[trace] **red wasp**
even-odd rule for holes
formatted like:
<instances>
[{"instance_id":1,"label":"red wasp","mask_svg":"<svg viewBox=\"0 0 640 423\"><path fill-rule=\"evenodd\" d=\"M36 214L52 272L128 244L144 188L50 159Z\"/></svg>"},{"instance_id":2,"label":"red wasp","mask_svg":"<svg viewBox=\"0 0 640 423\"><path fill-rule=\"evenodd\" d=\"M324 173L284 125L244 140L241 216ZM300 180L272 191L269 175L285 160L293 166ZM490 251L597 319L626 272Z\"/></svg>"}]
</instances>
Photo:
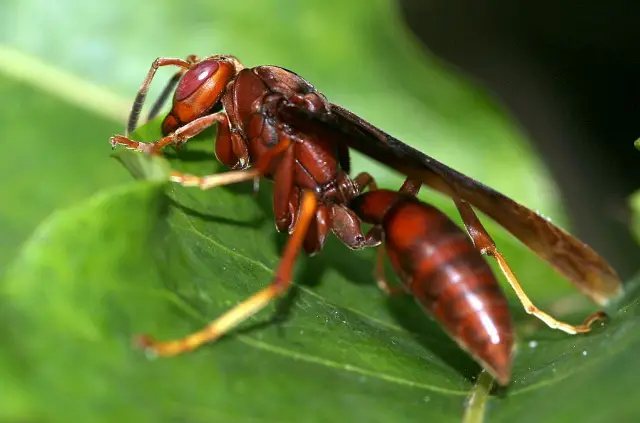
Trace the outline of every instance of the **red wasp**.
<instances>
[{"instance_id":1,"label":"red wasp","mask_svg":"<svg viewBox=\"0 0 640 423\"><path fill-rule=\"evenodd\" d=\"M218 55L200 59L190 55L186 60L165 58L155 60L134 102L126 132L134 131L151 82L159 66L181 67L154 104L150 117L154 116L173 91L173 107L162 123L163 138L152 143L136 142L124 136L113 136L110 143L157 155L167 145L179 146L212 125L218 124L214 150L219 160L234 171L200 177L173 171L170 177L173 182L203 189L265 177L274 181L273 205L277 230L291 233L272 284L228 311L205 328L177 341L157 342L146 336L139 340L147 350L161 356L177 355L219 338L288 289L295 260L302 247L309 254L320 252L330 230L351 249L373 247L384 243L390 259L406 290L437 318L451 336L503 384L509 382L513 343L513 331L506 301L482 254L494 257L528 313L533 314L551 327L571 334L589 332L591 323L605 316L598 311L579 326L561 322L535 307L521 288L516 277L471 208L471 204L497 221L601 306L622 293L621 280L607 262L587 246L522 205L410 147L339 106L330 103L311 84L291 71L275 66L244 67L234 56ZM349 148L354 148L410 177L398 193L378 189L374 180L367 172L350 178ZM467 235L437 209L414 198L423 183L452 197L463 219ZM383 249L379 250L376 278L382 289L391 291L382 273ZM362 232L361 220L374 225L366 234Z\"/></svg>"}]
</instances>

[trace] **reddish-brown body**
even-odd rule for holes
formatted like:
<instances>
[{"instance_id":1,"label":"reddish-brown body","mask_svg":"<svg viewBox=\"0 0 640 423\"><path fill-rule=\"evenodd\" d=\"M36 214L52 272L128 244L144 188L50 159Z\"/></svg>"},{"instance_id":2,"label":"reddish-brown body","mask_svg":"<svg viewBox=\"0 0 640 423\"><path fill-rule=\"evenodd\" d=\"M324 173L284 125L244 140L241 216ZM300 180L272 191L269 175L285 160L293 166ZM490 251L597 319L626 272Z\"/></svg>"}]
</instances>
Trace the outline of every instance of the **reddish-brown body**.
<instances>
[{"instance_id":1,"label":"reddish-brown body","mask_svg":"<svg viewBox=\"0 0 640 423\"><path fill-rule=\"evenodd\" d=\"M507 301L489 266L466 233L441 211L408 195L386 190L379 190L363 194L351 201L350 206L363 221L380 226L384 235L384 244L391 263L407 289L426 310L431 313L455 340L502 381L508 381L510 372L511 354L514 343L513 329Z\"/></svg>"},{"instance_id":2,"label":"reddish-brown body","mask_svg":"<svg viewBox=\"0 0 640 423\"><path fill-rule=\"evenodd\" d=\"M286 69L273 66L246 68L233 56L219 55L200 60L192 55L185 60L159 57L151 66L133 105L127 130L134 130L153 76L159 67L176 66L181 69L168 84L149 114L152 118L173 91L173 107L162 123L163 138L152 143L137 142L124 136L112 136L111 143L155 154L169 144L179 146L205 129L217 123L215 151L219 160L235 170L216 175L198 176L172 171L170 179L185 186L197 186L203 189L264 177L274 180L273 205L277 230L291 233L273 283L236 306L205 328L180 340L158 343L145 336L140 343L154 353L167 356L183 353L218 338L288 289L295 258L302 247L309 255L321 250L330 230L351 249L386 244L387 254L406 288L476 360L483 364L502 384L508 384L514 339L507 302L482 254L493 256L526 310L550 326L572 334L590 332L592 323L603 318L603 313L595 313L579 326L559 321L535 307L520 286L518 280L471 207L476 206L514 234L601 305L622 292L620 280L607 263L591 249L520 204L399 141L345 109L331 103L307 81ZM349 178L349 147L354 148L410 177L398 193L377 189L374 179L367 172ZM470 238L440 211L414 198L423 183L453 198ZM380 287L391 291L384 277L383 256L379 254L375 274ZM362 234L361 219L375 225L368 233ZM373 191L361 195L366 187Z\"/></svg>"}]
</instances>

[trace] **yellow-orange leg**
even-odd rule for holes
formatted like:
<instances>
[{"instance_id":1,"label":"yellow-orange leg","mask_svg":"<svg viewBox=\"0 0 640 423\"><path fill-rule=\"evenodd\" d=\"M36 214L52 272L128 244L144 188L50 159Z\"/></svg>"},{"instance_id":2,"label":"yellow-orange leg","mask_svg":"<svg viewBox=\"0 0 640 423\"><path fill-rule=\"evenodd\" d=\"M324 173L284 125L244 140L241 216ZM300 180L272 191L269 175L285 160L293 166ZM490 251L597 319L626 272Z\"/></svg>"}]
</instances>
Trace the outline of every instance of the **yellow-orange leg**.
<instances>
[{"instance_id":1,"label":"yellow-orange leg","mask_svg":"<svg viewBox=\"0 0 640 423\"><path fill-rule=\"evenodd\" d=\"M177 66L187 70L194 64L189 61L190 57L187 60L172 58L157 58L152 64L149 71L138 92L134 101L129 117L125 134L127 135L136 128L138 119L152 80L158 68L168 66Z\"/></svg>"},{"instance_id":2,"label":"yellow-orange leg","mask_svg":"<svg viewBox=\"0 0 640 423\"><path fill-rule=\"evenodd\" d=\"M266 173L273 159L282 153L291 146L291 140L286 137L262 156L254 168L227 172L216 174L200 176L174 171L170 173L170 180L187 187L199 187L204 190L219 186L250 180L260 177Z\"/></svg>"},{"instance_id":3,"label":"yellow-orange leg","mask_svg":"<svg viewBox=\"0 0 640 423\"><path fill-rule=\"evenodd\" d=\"M157 342L147 336L138 337L138 343L150 353L159 356L173 356L193 350L205 343L215 341L235 327L262 309L289 288L292 282L292 271L296 258L299 254L311 222L315 215L317 203L316 195L312 192L306 190L303 194L300 214L296 226L288 241L275 276L270 285L239 304L215 320L204 329L177 340L162 342Z\"/></svg>"},{"instance_id":4,"label":"yellow-orange leg","mask_svg":"<svg viewBox=\"0 0 640 423\"><path fill-rule=\"evenodd\" d=\"M172 144L181 145L197 135L204 130L217 122L225 122L227 118L224 112L219 112L214 114L204 116L194 120L177 129L175 132L157 141L148 143L135 141L123 136L117 135L110 138L110 142L113 148L118 144L123 145L127 148L152 154L157 154L165 147Z\"/></svg>"},{"instance_id":5,"label":"yellow-orange leg","mask_svg":"<svg viewBox=\"0 0 640 423\"><path fill-rule=\"evenodd\" d=\"M606 319L606 314L600 311L592 314L580 325L572 325L568 323L560 321L536 307L528 297L520 285L515 275L501 253L497 249L495 243L481 223L473 210L469 204L463 200L454 198L457 208L461 215L466 228L476 247L485 255L491 256L495 258L502 272L515 292L527 313L533 315L542 321L551 328L560 330L570 334L585 333L591 331L591 325L597 321Z\"/></svg>"}]
</instances>

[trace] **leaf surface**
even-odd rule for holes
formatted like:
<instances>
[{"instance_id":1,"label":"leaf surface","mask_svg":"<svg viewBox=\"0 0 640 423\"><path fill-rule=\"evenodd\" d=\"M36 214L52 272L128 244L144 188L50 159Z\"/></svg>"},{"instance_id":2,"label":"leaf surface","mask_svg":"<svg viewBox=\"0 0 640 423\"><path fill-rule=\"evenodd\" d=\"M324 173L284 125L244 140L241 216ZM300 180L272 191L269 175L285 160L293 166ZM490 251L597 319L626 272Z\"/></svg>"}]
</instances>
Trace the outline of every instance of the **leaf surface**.
<instances>
[{"instance_id":1,"label":"leaf surface","mask_svg":"<svg viewBox=\"0 0 640 423\"><path fill-rule=\"evenodd\" d=\"M320 256L299 261L295 274L296 285L289 294L216 344L177 358L150 360L130 346L134 334L150 333L164 339L180 336L197 329L270 282L285 236L276 234L270 217L271 185L264 183L257 199L252 198L250 184L205 191L169 185L166 192L161 182L140 181L103 192L83 203L54 215L38 229L9 271L2 293L8 307L4 319L15 322L8 331L14 361L30 364L13 373L26 408L44 415L91 421L133 420L140 421L210 421L223 418L238 421L322 422L337 418L352 421L420 421L426 416L436 422L460 421L466 398L479 369L409 298L385 298L372 283L373 251L351 252L334 240ZM613 321L588 336L569 336L541 327L514 307L522 334L511 387L488 402L489 421L596 421L604 415L622 421L636 411L632 405L596 413L584 408L585 401L605 407L608 395L592 387L602 379L615 382L614 393L636 386L630 354L638 346L638 301L630 299L613 313ZM172 160L172 166L199 174L220 170L211 158L207 133ZM119 153L129 168L146 159L139 153ZM157 164L142 164L140 176L162 173ZM95 408L106 411L96 416Z\"/></svg>"}]
</instances>

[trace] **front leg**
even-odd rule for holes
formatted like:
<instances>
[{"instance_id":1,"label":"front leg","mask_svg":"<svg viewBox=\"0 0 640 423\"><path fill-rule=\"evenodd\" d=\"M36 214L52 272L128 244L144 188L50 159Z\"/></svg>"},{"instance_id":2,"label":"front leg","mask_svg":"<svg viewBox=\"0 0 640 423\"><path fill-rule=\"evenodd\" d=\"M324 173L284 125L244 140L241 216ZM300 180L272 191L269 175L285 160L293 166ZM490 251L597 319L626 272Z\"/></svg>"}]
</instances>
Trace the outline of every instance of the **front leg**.
<instances>
[{"instance_id":1,"label":"front leg","mask_svg":"<svg viewBox=\"0 0 640 423\"><path fill-rule=\"evenodd\" d=\"M157 154L165 147L172 144L181 145L197 135L207 128L218 122L224 125L228 128L229 123L227 117L224 112L219 112L214 114L201 117L179 128L173 133L154 142L147 143L134 141L127 137L117 135L110 138L110 143L114 149L118 144L123 145L127 148L152 154ZM223 134L222 138L226 138ZM224 142L231 142L225 140ZM227 134L230 132L227 130Z\"/></svg>"},{"instance_id":2,"label":"front leg","mask_svg":"<svg viewBox=\"0 0 640 423\"><path fill-rule=\"evenodd\" d=\"M195 62L195 56L189 56L186 60L171 58L157 58L152 64L144 81L139 89L131 109L126 129L126 135L136 129L139 116L143 106L151 83L159 67L174 66L181 68L180 73L189 69Z\"/></svg>"},{"instance_id":3,"label":"front leg","mask_svg":"<svg viewBox=\"0 0 640 423\"><path fill-rule=\"evenodd\" d=\"M174 74L172 78L168 81L158 97L153 104L145 121L149 122L159 114L167 100L173 95L176 87L181 78L189 68L183 67ZM186 62L192 65L196 64L201 60L194 54L187 56ZM127 129L127 134L134 132L137 122L129 122ZM140 111L136 111L132 108L132 114L139 115Z\"/></svg>"}]
</instances>

